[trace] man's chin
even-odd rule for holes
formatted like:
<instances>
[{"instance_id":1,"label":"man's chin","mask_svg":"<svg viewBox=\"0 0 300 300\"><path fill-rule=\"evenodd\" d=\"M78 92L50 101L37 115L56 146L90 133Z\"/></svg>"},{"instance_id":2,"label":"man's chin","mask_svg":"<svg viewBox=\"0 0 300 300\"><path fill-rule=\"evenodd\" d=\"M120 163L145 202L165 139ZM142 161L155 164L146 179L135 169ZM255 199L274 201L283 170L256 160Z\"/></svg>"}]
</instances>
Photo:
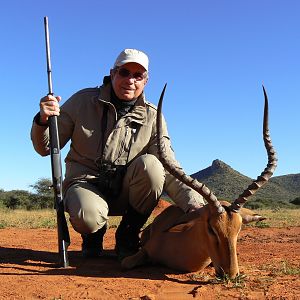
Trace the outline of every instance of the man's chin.
<instances>
[{"instance_id":1,"label":"man's chin","mask_svg":"<svg viewBox=\"0 0 300 300\"><path fill-rule=\"evenodd\" d=\"M134 95L128 94L123 94L120 98L120 100L126 101L130 101L134 99Z\"/></svg>"}]
</instances>

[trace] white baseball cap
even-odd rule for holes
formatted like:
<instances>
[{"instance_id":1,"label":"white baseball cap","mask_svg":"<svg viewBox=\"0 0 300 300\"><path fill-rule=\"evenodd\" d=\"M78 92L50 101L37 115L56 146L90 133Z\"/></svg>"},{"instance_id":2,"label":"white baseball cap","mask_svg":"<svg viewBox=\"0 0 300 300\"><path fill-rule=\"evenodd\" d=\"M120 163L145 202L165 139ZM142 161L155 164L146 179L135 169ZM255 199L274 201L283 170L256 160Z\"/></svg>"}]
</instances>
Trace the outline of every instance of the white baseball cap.
<instances>
[{"instance_id":1,"label":"white baseball cap","mask_svg":"<svg viewBox=\"0 0 300 300\"><path fill-rule=\"evenodd\" d=\"M132 62L137 63L144 67L147 72L148 72L149 62L148 56L143 52L139 50L133 49L124 49L119 55L116 60L114 64L114 68L117 67L119 67L127 63L128 63Z\"/></svg>"}]
</instances>

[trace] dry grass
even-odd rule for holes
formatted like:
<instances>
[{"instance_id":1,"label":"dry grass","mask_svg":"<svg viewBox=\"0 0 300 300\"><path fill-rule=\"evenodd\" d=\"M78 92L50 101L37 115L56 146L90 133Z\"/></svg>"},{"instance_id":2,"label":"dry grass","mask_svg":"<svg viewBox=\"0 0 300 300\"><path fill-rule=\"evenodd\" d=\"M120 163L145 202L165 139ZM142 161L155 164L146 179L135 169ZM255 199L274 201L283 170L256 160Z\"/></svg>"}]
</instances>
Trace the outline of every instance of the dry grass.
<instances>
[{"instance_id":1,"label":"dry grass","mask_svg":"<svg viewBox=\"0 0 300 300\"><path fill-rule=\"evenodd\" d=\"M274 276L289 275L293 276L296 275L300 275L300 266L298 262L295 266L295 262L293 263L285 260L280 262L276 264L267 264L261 267L262 270L267 271L269 272L270 276Z\"/></svg>"},{"instance_id":2,"label":"dry grass","mask_svg":"<svg viewBox=\"0 0 300 300\"><path fill-rule=\"evenodd\" d=\"M274 210L268 209L263 209L265 210L261 210L257 211L259 214L267 218L267 219L261 222L255 223L250 224L250 226L265 227L273 227L280 228L292 226L297 227L295 226L300 226L300 209L278 209Z\"/></svg>"},{"instance_id":3,"label":"dry grass","mask_svg":"<svg viewBox=\"0 0 300 300\"><path fill-rule=\"evenodd\" d=\"M36 210L32 211L20 210L16 210L0 209L0 228L7 228L11 227L24 228L56 228L56 215L55 210ZM280 210L262 210L258 213L268 218L266 221L260 222L256 224L252 224L251 226L263 227L279 227L300 226L300 210L284 209ZM120 221L121 217L110 217L109 222L109 227L117 227ZM151 217L147 223L151 223L152 219ZM66 216L67 220L68 218L67 214Z\"/></svg>"},{"instance_id":4,"label":"dry grass","mask_svg":"<svg viewBox=\"0 0 300 300\"><path fill-rule=\"evenodd\" d=\"M12 227L23 228L56 228L56 216L54 210L36 210L32 211L22 210L12 210L6 209L4 210L0 210L0 228Z\"/></svg>"}]
</instances>

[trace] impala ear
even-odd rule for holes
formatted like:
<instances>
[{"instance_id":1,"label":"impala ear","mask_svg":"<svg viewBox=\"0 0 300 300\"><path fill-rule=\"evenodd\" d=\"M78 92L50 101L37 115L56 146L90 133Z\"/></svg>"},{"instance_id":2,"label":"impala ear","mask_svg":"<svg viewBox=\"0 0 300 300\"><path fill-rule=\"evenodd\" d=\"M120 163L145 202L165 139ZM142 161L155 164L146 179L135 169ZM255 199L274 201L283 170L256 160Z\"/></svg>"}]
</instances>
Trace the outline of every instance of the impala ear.
<instances>
[{"instance_id":1,"label":"impala ear","mask_svg":"<svg viewBox=\"0 0 300 300\"><path fill-rule=\"evenodd\" d=\"M258 222L266 219L266 218L260 215L255 213L250 209L244 208L244 207L239 210L239 214L241 215L243 224L247 224L253 222Z\"/></svg>"},{"instance_id":2,"label":"impala ear","mask_svg":"<svg viewBox=\"0 0 300 300\"><path fill-rule=\"evenodd\" d=\"M253 222L258 222L266 219L268 218L258 215L259 214L250 215L244 214L246 215L242 215L242 220L243 224L247 224Z\"/></svg>"}]
</instances>

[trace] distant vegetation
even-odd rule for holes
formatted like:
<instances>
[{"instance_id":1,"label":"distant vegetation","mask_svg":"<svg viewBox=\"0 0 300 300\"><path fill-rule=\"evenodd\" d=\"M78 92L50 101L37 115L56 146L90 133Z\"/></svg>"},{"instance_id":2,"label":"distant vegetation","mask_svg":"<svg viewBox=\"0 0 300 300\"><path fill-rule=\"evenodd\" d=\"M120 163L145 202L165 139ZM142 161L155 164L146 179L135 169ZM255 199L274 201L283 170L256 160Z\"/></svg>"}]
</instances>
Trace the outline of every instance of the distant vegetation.
<instances>
[{"instance_id":1,"label":"distant vegetation","mask_svg":"<svg viewBox=\"0 0 300 300\"><path fill-rule=\"evenodd\" d=\"M300 174L292 174L288 175L274 177L254 195L248 201L245 206L254 209L300 208ZM237 198L242 191L252 182L252 179L238 172L220 160L214 160L211 166L191 175L209 187L216 195L220 199L227 200L230 202ZM51 180L47 178L41 178L31 186L33 192L22 190L5 191L0 189L0 207L13 210L19 209L30 210L53 208L54 197L51 187ZM162 195L165 200L170 200L166 194Z\"/></svg>"},{"instance_id":2,"label":"distant vegetation","mask_svg":"<svg viewBox=\"0 0 300 300\"><path fill-rule=\"evenodd\" d=\"M0 190L0 207L9 209L13 210L18 209L33 210L40 209L53 208L54 202L54 197L53 192L51 188L51 180L46 178L41 178L34 184L30 186L34 192L30 192L25 190L14 190L8 191Z\"/></svg>"},{"instance_id":3,"label":"distant vegetation","mask_svg":"<svg viewBox=\"0 0 300 300\"><path fill-rule=\"evenodd\" d=\"M35 184L31 185L33 192L22 190L5 191L0 189L0 229L9 227L28 228L56 228L56 216L53 208L54 196L51 187L51 180L46 178L41 178ZM267 217L267 220L249 226L273 227L300 226L299 210L295 210L295 208L300 208L300 174L275 177L253 197L250 197L245 206L255 209L259 209L261 215ZM239 196L240 193L251 183L251 179L239 173L226 164L219 160L215 160L210 167L192 175L200 181L204 183L221 199L231 201ZM109 227L117 227L120 221L120 217L111 217L109 221ZM173 202L165 193L162 198L168 201ZM148 223L152 221L150 217Z\"/></svg>"}]
</instances>

